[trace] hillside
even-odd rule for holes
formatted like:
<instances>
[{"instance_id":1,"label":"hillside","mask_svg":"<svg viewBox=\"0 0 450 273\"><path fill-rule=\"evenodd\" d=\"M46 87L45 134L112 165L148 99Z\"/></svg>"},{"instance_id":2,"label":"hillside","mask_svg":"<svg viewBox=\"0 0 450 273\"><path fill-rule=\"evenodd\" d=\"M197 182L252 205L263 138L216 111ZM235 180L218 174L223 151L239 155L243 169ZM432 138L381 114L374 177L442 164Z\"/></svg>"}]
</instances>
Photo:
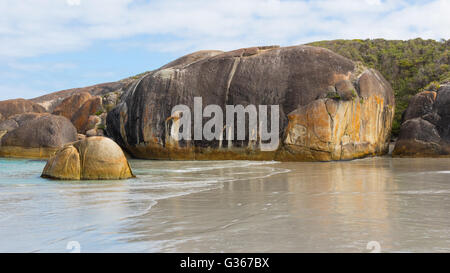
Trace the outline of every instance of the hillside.
<instances>
[{"instance_id":1,"label":"hillside","mask_svg":"<svg viewBox=\"0 0 450 273\"><path fill-rule=\"evenodd\" d=\"M361 40L339 40L314 42L308 45L317 46L327 48L339 54L356 61L360 61L367 66L377 69L391 84L395 91L396 103L396 112L393 125L392 135L396 137L400 128L402 114L408 105L410 98L419 92L424 89L435 89L439 82L450 81L450 40L441 40L441 41L417 39L404 41L398 40L386 40L382 39L366 40Z\"/></svg>"}]
</instances>

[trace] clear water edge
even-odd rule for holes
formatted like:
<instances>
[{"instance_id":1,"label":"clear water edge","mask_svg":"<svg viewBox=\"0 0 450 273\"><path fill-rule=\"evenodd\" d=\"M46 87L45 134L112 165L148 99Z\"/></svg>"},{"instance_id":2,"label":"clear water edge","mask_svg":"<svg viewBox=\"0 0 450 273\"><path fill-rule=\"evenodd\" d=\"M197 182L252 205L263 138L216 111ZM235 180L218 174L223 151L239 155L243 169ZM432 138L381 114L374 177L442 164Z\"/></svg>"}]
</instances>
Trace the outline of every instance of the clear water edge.
<instances>
[{"instance_id":1,"label":"clear water edge","mask_svg":"<svg viewBox=\"0 0 450 273\"><path fill-rule=\"evenodd\" d=\"M0 252L70 252L66 248L68 241L79 241L82 252L367 252L366 246L369 241L379 241L383 252L450 252L450 159L393 159L385 156L345 162L313 163L294 163L231 161L152 161L132 160L130 164L138 178L124 181L55 181L39 178L45 162L41 161L0 159Z\"/></svg>"}]
</instances>

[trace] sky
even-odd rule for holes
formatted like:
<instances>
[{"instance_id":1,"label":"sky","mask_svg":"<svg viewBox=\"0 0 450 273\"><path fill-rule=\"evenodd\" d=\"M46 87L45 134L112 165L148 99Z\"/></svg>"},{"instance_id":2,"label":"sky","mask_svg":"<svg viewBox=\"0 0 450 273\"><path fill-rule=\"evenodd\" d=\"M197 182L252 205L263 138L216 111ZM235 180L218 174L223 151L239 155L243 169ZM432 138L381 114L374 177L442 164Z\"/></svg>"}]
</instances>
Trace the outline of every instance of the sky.
<instances>
[{"instance_id":1,"label":"sky","mask_svg":"<svg viewBox=\"0 0 450 273\"><path fill-rule=\"evenodd\" d=\"M290 46L321 40L368 38L405 39L419 38L440 40L450 38L450 0L307 0L303 1L257 0L160 0L156 1L140 0L0 0L0 100L15 98L31 98L55 91L117 80L157 68L177 58L194 51L207 49L230 50L251 46L272 45Z\"/></svg>"}]
</instances>

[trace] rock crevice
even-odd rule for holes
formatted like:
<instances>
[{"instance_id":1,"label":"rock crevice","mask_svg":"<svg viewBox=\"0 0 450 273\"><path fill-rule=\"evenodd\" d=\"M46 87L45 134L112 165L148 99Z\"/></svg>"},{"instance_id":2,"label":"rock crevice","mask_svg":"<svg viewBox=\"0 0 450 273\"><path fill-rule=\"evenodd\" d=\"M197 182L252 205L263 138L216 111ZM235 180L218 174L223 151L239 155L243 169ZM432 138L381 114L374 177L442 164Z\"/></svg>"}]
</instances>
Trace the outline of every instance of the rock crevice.
<instances>
[{"instance_id":1,"label":"rock crevice","mask_svg":"<svg viewBox=\"0 0 450 273\"><path fill-rule=\"evenodd\" d=\"M449 132L450 126L450 84L444 84L436 91L424 91L414 96L411 100L403 116L403 121L401 126L400 133L393 152L393 156L400 157L450 157L450 136Z\"/></svg>"},{"instance_id":2,"label":"rock crevice","mask_svg":"<svg viewBox=\"0 0 450 273\"><path fill-rule=\"evenodd\" d=\"M109 138L99 137L91 137L67 145L58 151L48 161L42 173L42 177L63 180L109 180L126 179L134 177L128 162L120 147Z\"/></svg>"}]
</instances>

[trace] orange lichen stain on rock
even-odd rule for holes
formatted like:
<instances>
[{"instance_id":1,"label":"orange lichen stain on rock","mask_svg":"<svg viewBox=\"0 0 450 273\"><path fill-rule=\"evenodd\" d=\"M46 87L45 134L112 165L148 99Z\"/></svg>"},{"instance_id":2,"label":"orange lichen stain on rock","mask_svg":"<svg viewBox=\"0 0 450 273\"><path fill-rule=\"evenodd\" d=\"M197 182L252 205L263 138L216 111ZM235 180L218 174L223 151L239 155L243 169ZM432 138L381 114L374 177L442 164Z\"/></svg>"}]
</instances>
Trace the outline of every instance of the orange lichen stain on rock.
<instances>
[{"instance_id":1,"label":"orange lichen stain on rock","mask_svg":"<svg viewBox=\"0 0 450 273\"><path fill-rule=\"evenodd\" d=\"M0 146L0 157L12 158L16 158L39 159L47 159L57 152L59 148L42 147L38 148L33 148L14 146Z\"/></svg>"},{"instance_id":2,"label":"orange lichen stain on rock","mask_svg":"<svg viewBox=\"0 0 450 273\"><path fill-rule=\"evenodd\" d=\"M431 96L434 102L436 100L437 96L437 92L433 91L423 91L420 93L427 95L431 95Z\"/></svg>"},{"instance_id":3,"label":"orange lichen stain on rock","mask_svg":"<svg viewBox=\"0 0 450 273\"><path fill-rule=\"evenodd\" d=\"M359 101L357 100L353 100L351 106L352 112L351 110L352 115L350 116L351 120L351 125L347 131L348 135L352 136L352 142L359 143L360 141L360 131L362 115L361 114L361 105Z\"/></svg>"},{"instance_id":4,"label":"orange lichen stain on rock","mask_svg":"<svg viewBox=\"0 0 450 273\"><path fill-rule=\"evenodd\" d=\"M182 148L177 140L171 140L171 136L167 135L165 145L160 142L153 136L150 142L138 144L127 148L135 157L149 159L186 160L261 160L304 161L324 161L360 158L369 155L377 155L385 152L386 142L390 130L393 113L389 107L385 107L383 98L372 96L362 102L358 98L351 100L320 99L299 108L289 114L283 144L278 151L270 152L264 152L246 147L219 148L215 147L197 147L186 142ZM167 121L176 121L172 116ZM387 111L387 115L383 115L382 111Z\"/></svg>"},{"instance_id":5,"label":"orange lichen stain on rock","mask_svg":"<svg viewBox=\"0 0 450 273\"><path fill-rule=\"evenodd\" d=\"M312 128L314 133L313 137L315 137L321 142L327 142L331 140L330 123L331 121L324 102L323 100L318 100L313 103L311 107L307 113L307 124L308 128Z\"/></svg>"},{"instance_id":6,"label":"orange lichen stain on rock","mask_svg":"<svg viewBox=\"0 0 450 273\"><path fill-rule=\"evenodd\" d=\"M360 158L369 155L383 154L386 150L386 143L392 123L393 111L384 105L384 99L377 96L371 96L370 98L362 102L358 97L352 100L343 100L321 99L313 102L296 110L289 115L289 123L286 130L286 137L284 141L286 148L279 153L291 160L315 160L322 161ZM382 111L387 111L387 115L383 115Z\"/></svg>"},{"instance_id":7,"label":"orange lichen stain on rock","mask_svg":"<svg viewBox=\"0 0 450 273\"><path fill-rule=\"evenodd\" d=\"M352 73L350 71L346 74L342 74L334 73L331 79L333 81L329 83L333 85L341 81L346 80L350 80Z\"/></svg>"},{"instance_id":8,"label":"orange lichen stain on rock","mask_svg":"<svg viewBox=\"0 0 450 273\"><path fill-rule=\"evenodd\" d=\"M332 141L332 134L331 127L332 119L327 111L326 100L322 99L311 103L294 111L290 116L285 138L284 143L289 146L287 148L279 152L278 157L282 156L287 158L288 161L293 160L310 160L327 161L331 159L330 148L330 144Z\"/></svg>"}]
</instances>

